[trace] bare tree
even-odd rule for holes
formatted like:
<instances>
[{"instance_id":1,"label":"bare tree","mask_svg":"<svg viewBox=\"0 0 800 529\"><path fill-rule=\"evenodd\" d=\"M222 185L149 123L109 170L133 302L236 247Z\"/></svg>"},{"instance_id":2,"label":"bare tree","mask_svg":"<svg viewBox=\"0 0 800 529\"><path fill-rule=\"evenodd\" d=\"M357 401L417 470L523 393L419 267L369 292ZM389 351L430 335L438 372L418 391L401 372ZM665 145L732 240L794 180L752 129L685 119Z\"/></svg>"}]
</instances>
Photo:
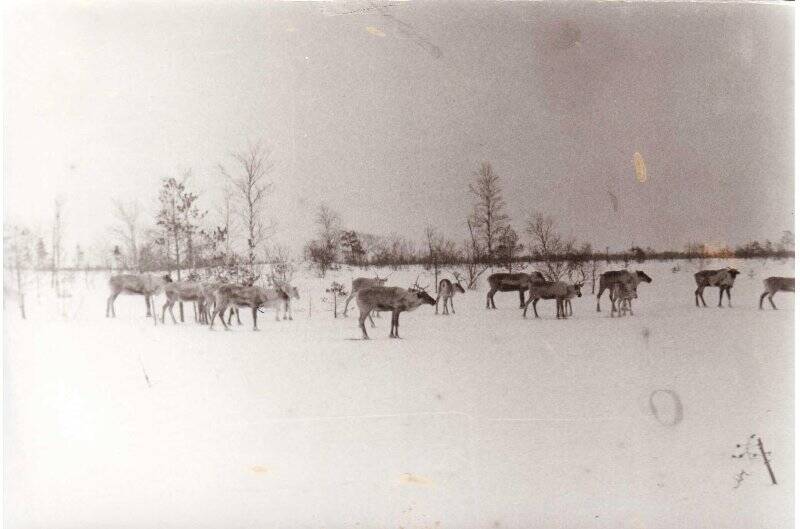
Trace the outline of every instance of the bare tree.
<instances>
[{"instance_id":1,"label":"bare tree","mask_svg":"<svg viewBox=\"0 0 800 529\"><path fill-rule=\"evenodd\" d=\"M484 253L483 249L476 233L476 229L470 216L467 221L470 238L464 242L463 248L466 264L468 277L467 278L467 288L473 290L477 288L477 279L490 267L481 260Z\"/></svg>"},{"instance_id":2,"label":"bare tree","mask_svg":"<svg viewBox=\"0 0 800 529\"><path fill-rule=\"evenodd\" d=\"M140 204L136 200L126 204L120 200L116 199L112 201L114 208L113 214L118 225L112 227L111 232L118 241L124 245L127 250L128 257L127 262L129 266L140 271L139 262L139 238L140 226L139 219L141 212Z\"/></svg>"},{"instance_id":3,"label":"bare tree","mask_svg":"<svg viewBox=\"0 0 800 529\"><path fill-rule=\"evenodd\" d=\"M51 285L54 289L57 297L61 296L59 268L61 267L62 247L62 238L64 229L62 216L64 200L60 197L55 200L55 210L52 241L52 256L53 264L52 268Z\"/></svg>"},{"instance_id":4,"label":"bare tree","mask_svg":"<svg viewBox=\"0 0 800 529\"><path fill-rule=\"evenodd\" d=\"M4 243L6 254L9 258L5 259L5 266L13 270L16 282L16 295L21 314L22 319L26 319L25 302L25 293L27 281L27 276L26 271L32 266L33 262L31 250L31 233L28 229L17 226L10 226L9 235L4 236ZM4 287L4 303L6 298L5 285Z\"/></svg>"},{"instance_id":5,"label":"bare tree","mask_svg":"<svg viewBox=\"0 0 800 529\"><path fill-rule=\"evenodd\" d=\"M541 213L535 213L528 219L526 231L530 237L532 254L539 259L540 263L537 267L549 281L557 281L570 272L570 255L574 250L574 242L566 241L556 232L554 220L550 217L546 217Z\"/></svg>"},{"instance_id":6,"label":"bare tree","mask_svg":"<svg viewBox=\"0 0 800 529\"><path fill-rule=\"evenodd\" d=\"M427 245L428 249L427 262L428 267L432 268L434 272L434 286L438 289L440 269L442 265L442 252L444 244L444 237L433 227L428 225L425 232Z\"/></svg>"},{"instance_id":7,"label":"bare tree","mask_svg":"<svg viewBox=\"0 0 800 529\"><path fill-rule=\"evenodd\" d=\"M325 204L321 203L315 217L315 223L317 227L317 234L316 239L307 243L305 250L306 258L316 266L321 276L324 277L327 271L333 267L337 261L339 244L341 233L341 219L338 213Z\"/></svg>"},{"instance_id":8,"label":"bare tree","mask_svg":"<svg viewBox=\"0 0 800 529\"><path fill-rule=\"evenodd\" d=\"M234 230L233 217L233 210L232 206L235 198L234 194L235 190L229 180L222 190L223 194L221 205L217 208L217 212L222 222L221 228L223 229L225 234L224 245L224 250L226 258L230 256L232 252L231 243L231 239Z\"/></svg>"},{"instance_id":9,"label":"bare tree","mask_svg":"<svg viewBox=\"0 0 800 529\"><path fill-rule=\"evenodd\" d=\"M247 150L232 154L238 170L232 175L227 172L224 166L219 166L221 173L229 179L233 186L238 204L238 209L247 237L247 261L250 266L254 266L258 249L275 232L273 223L265 224L264 215L266 200L273 187L268 178L274 169L274 162L270 161L271 150L257 143L249 146Z\"/></svg>"},{"instance_id":10,"label":"bare tree","mask_svg":"<svg viewBox=\"0 0 800 529\"><path fill-rule=\"evenodd\" d=\"M504 212L505 202L502 196L499 176L495 174L489 162L482 162L478 171L474 175L474 182L468 187L475 198L471 220L472 226L476 231L485 251L485 257L490 263L494 262L497 243L507 226L509 217Z\"/></svg>"}]
</instances>

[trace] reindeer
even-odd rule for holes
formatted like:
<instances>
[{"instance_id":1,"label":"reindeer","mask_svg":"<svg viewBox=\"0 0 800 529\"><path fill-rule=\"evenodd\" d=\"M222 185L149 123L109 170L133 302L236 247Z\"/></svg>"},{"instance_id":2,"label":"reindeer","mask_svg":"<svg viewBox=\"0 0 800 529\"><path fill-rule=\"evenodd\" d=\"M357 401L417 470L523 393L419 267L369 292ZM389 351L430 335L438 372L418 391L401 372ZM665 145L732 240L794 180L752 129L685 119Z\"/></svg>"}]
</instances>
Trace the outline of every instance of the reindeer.
<instances>
[{"instance_id":1,"label":"reindeer","mask_svg":"<svg viewBox=\"0 0 800 529\"><path fill-rule=\"evenodd\" d=\"M560 281L548 281L533 279L529 285L529 297L524 306L523 317L526 318L528 305L532 303L535 317L539 317L536 307L539 299L556 299L556 319L567 318L565 310L565 302L574 297L581 297L581 290L583 283L570 284Z\"/></svg>"},{"instance_id":2,"label":"reindeer","mask_svg":"<svg viewBox=\"0 0 800 529\"><path fill-rule=\"evenodd\" d=\"M109 280L110 294L107 300L107 304L106 317L116 317L114 303L116 299L121 293L133 295L143 295L145 299L147 310L147 317L151 317L151 298L162 290L165 284L173 282L169 274L160 277L156 277L149 274L122 274L113 276Z\"/></svg>"},{"instance_id":3,"label":"reindeer","mask_svg":"<svg viewBox=\"0 0 800 529\"><path fill-rule=\"evenodd\" d=\"M438 314L439 306L439 300L443 299L444 303L443 308L443 314L449 314L448 307L448 300L449 300L452 313L455 314L453 303L453 298L456 293L466 293L460 282L462 277L455 270L453 274L456 284L452 283L449 279L443 278L439 283L436 301L436 309L435 313Z\"/></svg>"},{"instance_id":4,"label":"reindeer","mask_svg":"<svg viewBox=\"0 0 800 529\"><path fill-rule=\"evenodd\" d=\"M528 289L530 281L535 279L542 281L546 280L539 271L535 271L531 274L523 273L496 273L489 276L488 281L490 288L489 292L487 293L486 308L496 309L494 301L494 294L498 291L503 292L518 291L520 303L519 308L525 308L524 292Z\"/></svg>"},{"instance_id":5,"label":"reindeer","mask_svg":"<svg viewBox=\"0 0 800 529\"><path fill-rule=\"evenodd\" d=\"M177 322L173 312L173 307L176 301L191 302L196 302L199 315L199 321L203 324L207 322L207 311L205 307L206 296L202 284L194 281L178 281L169 283L164 286L164 290L166 297L166 301L162 308L162 315L161 320L164 324L166 310L168 309L174 324L178 323Z\"/></svg>"},{"instance_id":6,"label":"reindeer","mask_svg":"<svg viewBox=\"0 0 800 529\"><path fill-rule=\"evenodd\" d=\"M605 290L609 288L609 298L612 304L612 314L616 309L613 294L613 286L618 283L626 283L636 292L639 284L642 282L651 283L652 279L644 272L637 270L634 273L627 270L618 270L616 271L608 271L601 274L599 281L599 288L597 296L597 312L601 312L600 305L600 299ZM629 311L632 308L628 304Z\"/></svg>"},{"instance_id":7,"label":"reindeer","mask_svg":"<svg viewBox=\"0 0 800 529\"><path fill-rule=\"evenodd\" d=\"M629 282L619 282L614 284L611 288L612 300L612 310L611 315L613 318L614 312L614 307L615 301L618 302L617 311L618 316L622 317L627 314L633 315L631 307L631 300L637 298L638 296L636 291Z\"/></svg>"},{"instance_id":8,"label":"reindeer","mask_svg":"<svg viewBox=\"0 0 800 529\"><path fill-rule=\"evenodd\" d=\"M289 320L293 320L292 311L292 299L300 300L300 296L297 287L286 284L287 291L284 291L288 294L284 302L283 308L284 310L283 320L287 319L287 313Z\"/></svg>"},{"instance_id":9,"label":"reindeer","mask_svg":"<svg viewBox=\"0 0 800 529\"><path fill-rule=\"evenodd\" d=\"M352 281L351 292L345 302L345 308L344 306L343 316L347 317L348 306L351 299L357 295L358 290L365 288L376 286L384 286L387 281L389 276L382 278L376 274L375 278L369 278L361 277L357 278Z\"/></svg>"},{"instance_id":10,"label":"reindeer","mask_svg":"<svg viewBox=\"0 0 800 529\"><path fill-rule=\"evenodd\" d=\"M706 287L719 287L720 294L718 307L722 307L723 294L727 293L729 307L732 307L730 291L734 283L736 277L740 272L734 268L729 267L717 270L703 270L694 274L694 276L697 286L695 293L695 298L696 306L700 306L698 300L702 302L703 307L707 307L703 296L703 292Z\"/></svg>"},{"instance_id":11,"label":"reindeer","mask_svg":"<svg viewBox=\"0 0 800 529\"><path fill-rule=\"evenodd\" d=\"M372 311L392 311L392 318L389 338L399 338L399 316L401 312L414 310L424 303L435 305L436 301L422 288L418 288L416 286L408 289L397 287L376 286L359 289L355 299L360 310L359 325L363 333L363 339L369 339L364 323Z\"/></svg>"},{"instance_id":12,"label":"reindeer","mask_svg":"<svg viewBox=\"0 0 800 529\"><path fill-rule=\"evenodd\" d=\"M765 290L762 294L759 301L759 309L762 309L763 301L766 296L773 308L773 309L778 310L772 299L775 293L782 291L787 292L795 292L795 279L792 277L777 277L773 276L766 279L763 282Z\"/></svg>"},{"instance_id":13,"label":"reindeer","mask_svg":"<svg viewBox=\"0 0 800 529\"><path fill-rule=\"evenodd\" d=\"M288 295L283 289L270 289L254 286L242 286L230 284L223 284L214 291L215 306L211 319L210 329L214 330L213 325L218 314L226 331L230 329L224 318L225 311L229 306L244 307L250 307L252 311L253 323L253 330L258 332L257 321L257 313L262 306L274 307L283 302ZM276 321L279 319L276 312Z\"/></svg>"}]
</instances>

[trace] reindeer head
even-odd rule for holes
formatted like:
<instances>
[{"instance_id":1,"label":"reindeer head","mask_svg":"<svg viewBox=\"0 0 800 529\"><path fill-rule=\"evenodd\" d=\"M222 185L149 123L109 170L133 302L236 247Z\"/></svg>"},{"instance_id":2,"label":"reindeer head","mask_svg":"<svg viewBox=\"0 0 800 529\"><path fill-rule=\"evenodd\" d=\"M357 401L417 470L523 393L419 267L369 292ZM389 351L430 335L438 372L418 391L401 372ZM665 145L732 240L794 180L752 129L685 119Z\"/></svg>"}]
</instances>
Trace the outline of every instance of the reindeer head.
<instances>
[{"instance_id":1,"label":"reindeer head","mask_svg":"<svg viewBox=\"0 0 800 529\"><path fill-rule=\"evenodd\" d=\"M437 304L435 301L426 291L429 285L422 287L418 284L419 274L414 283L408 290L416 295L419 300L423 303L427 303L433 305Z\"/></svg>"},{"instance_id":2,"label":"reindeer head","mask_svg":"<svg viewBox=\"0 0 800 529\"><path fill-rule=\"evenodd\" d=\"M162 276L163 281L167 283L172 283L173 281L170 275L168 274L164 274L166 275Z\"/></svg>"},{"instance_id":3,"label":"reindeer head","mask_svg":"<svg viewBox=\"0 0 800 529\"><path fill-rule=\"evenodd\" d=\"M574 283L572 286L575 292L576 297L582 297L581 290L583 286L583 282L577 282L579 283Z\"/></svg>"},{"instance_id":4,"label":"reindeer head","mask_svg":"<svg viewBox=\"0 0 800 529\"><path fill-rule=\"evenodd\" d=\"M640 280L644 282L650 283L653 281L652 280L647 274L642 271L636 270L636 274Z\"/></svg>"},{"instance_id":5,"label":"reindeer head","mask_svg":"<svg viewBox=\"0 0 800 529\"><path fill-rule=\"evenodd\" d=\"M435 299L430 296L425 290L418 290L410 289L422 304L426 303L430 305L435 305L436 303Z\"/></svg>"},{"instance_id":6,"label":"reindeer head","mask_svg":"<svg viewBox=\"0 0 800 529\"><path fill-rule=\"evenodd\" d=\"M739 273L741 272L736 269L731 267L728 268L728 272L732 277L734 280Z\"/></svg>"}]
</instances>

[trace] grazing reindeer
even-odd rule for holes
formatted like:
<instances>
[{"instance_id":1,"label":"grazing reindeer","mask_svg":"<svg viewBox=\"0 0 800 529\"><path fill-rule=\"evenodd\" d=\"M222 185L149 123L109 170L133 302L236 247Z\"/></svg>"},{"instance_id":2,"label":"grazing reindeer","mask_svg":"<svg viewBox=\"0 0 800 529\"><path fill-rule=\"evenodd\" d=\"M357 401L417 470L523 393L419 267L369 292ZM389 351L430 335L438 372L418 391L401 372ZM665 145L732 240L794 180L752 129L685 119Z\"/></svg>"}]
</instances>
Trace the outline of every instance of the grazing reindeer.
<instances>
[{"instance_id":1,"label":"grazing reindeer","mask_svg":"<svg viewBox=\"0 0 800 529\"><path fill-rule=\"evenodd\" d=\"M795 292L795 279L792 277L773 277L766 278L763 283L765 290L762 294L759 301L759 309L762 309L763 301L766 296L773 308L777 310L777 308L772 299L775 293L782 291L787 292Z\"/></svg>"},{"instance_id":2,"label":"grazing reindeer","mask_svg":"<svg viewBox=\"0 0 800 529\"><path fill-rule=\"evenodd\" d=\"M110 294L107 300L107 304L106 317L116 317L114 303L116 299L120 294L143 295L147 306L147 317L151 317L151 297L157 294L163 289L165 284L173 282L171 278L168 274L161 277L156 277L149 274L123 274L114 276L109 279Z\"/></svg>"},{"instance_id":3,"label":"grazing reindeer","mask_svg":"<svg viewBox=\"0 0 800 529\"><path fill-rule=\"evenodd\" d=\"M166 297L166 301L162 308L162 313L161 322L165 323L165 314L167 309L169 310L173 323L177 323L176 319L173 312L173 306L177 301L190 302L197 302L200 319L200 323L206 323L206 319L207 314L205 306L205 295L202 284L191 281L178 281L169 283L164 286L164 290Z\"/></svg>"},{"instance_id":4,"label":"grazing reindeer","mask_svg":"<svg viewBox=\"0 0 800 529\"><path fill-rule=\"evenodd\" d=\"M391 287L377 286L360 289L356 297L356 301L360 310L359 325L363 334L363 339L369 339L364 323L367 317L374 311L392 311L392 318L389 338L399 338L399 314L404 311L413 311L421 305L426 303L432 305L436 304L435 300L422 288L415 282L414 286L408 289L404 289L400 287Z\"/></svg>"},{"instance_id":5,"label":"grazing reindeer","mask_svg":"<svg viewBox=\"0 0 800 529\"><path fill-rule=\"evenodd\" d=\"M615 306L613 294L613 285L620 283L626 283L636 292L639 284L642 282L651 283L652 279L645 273L639 270L632 272L625 270L619 270L615 271L608 271L601 274L599 282L599 288L597 296L597 312L601 312L600 305L600 299L605 290L609 289L609 298L612 304L612 314L615 310Z\"/></svg>"},{"instance_id":6,"label":"grazing reindeer","mask_svg":"<svg viewBox=\"0 0 800 529\"><path fill-rule=\"evenodd\" d=\"M575 297L581 297L581 293L582 283L569 284L561 281L547 281L531 280L529 287L529 297L524 306L523 317L526 317L528 305L532 303L535 317L539 317L536 306L539 299L556 299L556 319L567 318L565 307L566 302Z\"/></svg>"},{"instance_id":7,"label":"grazing reindeer","mask_svg":"<svg viewBox=\"0 0 800 529\"><path fill-rule=\"evenodd\" d=\"M455 284L444 277L439 283L436 301L436 309L435 313L438 314L439 308L439 300L443 298L443 314L449 314L448 307L448 300L449 300L452 313L455 314L453 303L453 298L456 293L466 293L460 282L461 278L457 272L453 272L454 279L457 280Z\"/></svg>"},{"instance_id":8,"label":"grazing reindeer","mask_svg":"<svg viewBox=\"0 0 800 529\"><path fill-rule=\"evenodd\" d=\"M358 290L365 288L376 286L384 286L388 280L388 276L383 278L380 277L376 274L375 278L367 278L361 277L357 278L352 281L351 292L345 302L345 308L344 306L343 316L347 317L348 306L351 299L357 295Z\"/></svg>"},{"instance_id":9,"label":"grazing reindeer","mask_svg":"<svg viewBox=\"0 0 800 529\"><path fill-rule=\"evenodd\" d=\"M215 307L212 315L210 329L213 329L214 320L218 314L226 331L230 329L224 319L224 313L229 306L244 307L250 307L252 312L254 331L258 331L257 322L257 313L262 306L276 306L284 301L287 295L282 289L267 289L255 286L242 286L230 284L223 284L214 291Z\"/></svg>"},{"instance_id":10,"label":"grazing reindeer","mask_svg":"<svg viewBox=\"0 0 800 529\"><path fill-rule=\"evenodd\" d=\"M703 270L694 274L694 276L697 286L695 293L695 298L696 306L700 306L699 301L702 301L703 307L707 307L703 296L703 292L706 287L719 287L720 294L718 307L722 307L723 294L727 292L729 308L731 305L731 299L730 290L734 283L736 277L740 272L734 268L729 267L724 269L714 270Z\"/></svg>"},{"instance_id":11,"label":"grazing reindeer","mask_svg":"<svg viewBox=\"0 0 800 529\"><path fill-rule=\"evenodd\" d=\"M612 295L612 310L611 315L613 318L614 312L614 306L615 301L618 302L617 311L618 316L622 317L627 314L632 315L631 300L638 297L637 293L630 283L626 282L620 282L618 283L614 283L611 289Z\"/></svg>"},{"instance_id":12,"label":"grazing reindeer","mask_svg":"<svg viewBox=\"0 0 800 529\"><path fill-rule=\"evenodd\" d=\"M486 301L486 308L496 309L494 301L494 294L498 291L503 292L518 291L520 303L519 308L525 308L524 292L528 290L529 284L532 280L545 281L544 277L539 271L535 271L531 274L523 273L496 273L489 276L488 280L490 287Z\"/></svg>"}]
</instances>

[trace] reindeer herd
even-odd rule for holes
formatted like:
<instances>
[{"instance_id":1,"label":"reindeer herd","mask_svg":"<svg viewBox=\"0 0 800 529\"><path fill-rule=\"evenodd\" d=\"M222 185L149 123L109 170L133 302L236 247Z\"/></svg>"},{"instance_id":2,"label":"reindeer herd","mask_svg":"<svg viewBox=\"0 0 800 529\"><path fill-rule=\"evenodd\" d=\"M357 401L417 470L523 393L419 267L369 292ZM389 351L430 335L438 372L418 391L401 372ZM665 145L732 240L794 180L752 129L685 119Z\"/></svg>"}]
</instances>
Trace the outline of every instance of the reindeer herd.
<instances>
[{"instance_id":1,"label":"reindeer herd","mask_svg":"<svg viewBox=\"0 0 800 529\"><path fill-rule=\"evenodd\" d=\"M264 309L274 309L276 321L280 319L280 310L284 319L292 319L291 302L300 298L297 288L271 277L269 288L248 284L221 283L192 281L173 281L169 275L159 277L148 274L123 274L112 276L109 281L110 294L107 300L106 317L115 317L114 302L120 294L140 295L144 297L148 316L158 320L153 297L163 292L166 298L160 318L163 324L168 310L173 323L177 323L172 309L176 302L193 302L196 321L207 325L213 330L215 321L218 316L227 331L234 314L240 326L239 308L249 308L252 314L253 330L258 331L257 314ZM442 315L455 314L453 299L456 295L465 293L459 273L453 272L454 282L446 278L439 281L435 300L417 281L409 288L386 286L389 277L357 278L352 281L351 292L345 303L344 317L351 299L355 298L360 312L359 325L364 339L368 339L365 323L368 318L373 328L372 312L392 312L389 338L399 338L399 313L415 310L425 304L435 306L435 313L439 315L439 302L443 304ZM496 309L493 296L498 292L519 292L519 305L526 319L529 305L533 307L534 316L538 319L537 303L541 300L554 300L556 304L556 319L564 319L573 315L571 299L582 296L583 282L569 283L561 281L549 281L539 271L529 273L495 273L488 277L489 290L486 296L486 309ZM652 278L642 271L617 270L604 272L599 279L596 311L601 312L600 299L607 289L611 306L611 316L633 315L632 300L638 298L637 290L640 283L652 283ZM723 296L727 294L728 306L731 307L731 290L739 271L734 268L729 267L716 270L703 270L695 274L695 305L706 307L703 294L705 287L716 287L720 290L718 307L722 307ZM772 299L777 292L794 292L794 277L770 277L764 280L764 291L759 298L759 309L763 308L764 297L777 309ZM228 310L228 322L224 319Z\"/></svg>"}]
</instances>

